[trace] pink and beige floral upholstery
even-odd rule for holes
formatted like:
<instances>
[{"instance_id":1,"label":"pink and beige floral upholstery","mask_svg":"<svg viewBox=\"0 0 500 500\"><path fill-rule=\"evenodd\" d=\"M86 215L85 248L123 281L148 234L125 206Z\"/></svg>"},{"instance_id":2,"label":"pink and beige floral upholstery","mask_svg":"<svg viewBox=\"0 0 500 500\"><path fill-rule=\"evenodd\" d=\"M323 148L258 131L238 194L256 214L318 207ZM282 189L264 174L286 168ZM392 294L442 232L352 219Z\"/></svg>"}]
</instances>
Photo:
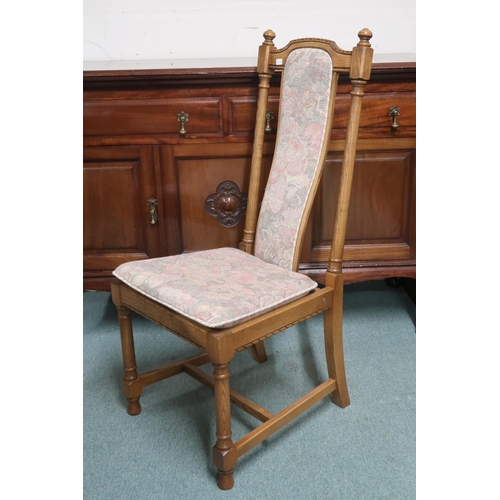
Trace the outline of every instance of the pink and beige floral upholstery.
<instances>
[{"instance_id":1,"label":"pink and beige floral upholstery","mask_svg":"<svg viewBox=\"0 0 500 500\"><path fill-rule=\"evenodd\" d=\"M317 286L315 282L305 276L265 262L249 254L234 248L223 248L161 258L126 263L119 266L113 274L131 287L156 301L206 326L213 328L229 327L274 309L306 294Z\"/></svg>"},{"instance_id":2,"label":"pink and beige floral upholstery","mask_svg":"<svg viewBox=\"0 0 500 500\"><path fill-rule=\"evenodd\" d=\"M255 255L264 260L281 266L287 269L293 269L294 258L297 251L297 237L304 214L305 205L312 187L314 179L320 174L320 158L323 144L328 138L326 132L332 75L332 60L328 53L320 49L297 49L290 54L287 60L283 79L277 144L269 177L258 221L255 244Z\"/></svg>"},{"instance_id":3,"label":"pink and beige floral upholstery","mask_svg":"<svg viewBox=\"0 0 500 500\"><path fill-rule=\"evenodd\" d=\"M211 328L226 328L260 315L303 296L318 285L306 276L292 271L294 255L297 250L297 236L307 200L315 178L319 172L320 155L325 136L332 75L332 60L325 51L318 49L296 49L287 59L283 82L277 146L263 202L256 234L255 257L237 249L225 248L126 263L118 267L112 274L139 292L189 318Z\"/></svg>"}]
</instances>

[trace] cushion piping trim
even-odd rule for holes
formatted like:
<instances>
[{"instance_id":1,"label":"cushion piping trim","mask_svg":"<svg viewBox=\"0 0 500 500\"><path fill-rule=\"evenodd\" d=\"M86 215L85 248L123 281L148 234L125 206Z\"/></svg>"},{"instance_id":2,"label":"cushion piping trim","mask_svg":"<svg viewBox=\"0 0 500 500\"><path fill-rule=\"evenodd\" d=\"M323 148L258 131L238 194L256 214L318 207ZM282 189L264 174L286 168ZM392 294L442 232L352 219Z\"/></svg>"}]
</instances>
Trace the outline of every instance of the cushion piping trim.
<instances>
[{"instance_id":1,"label":"cushion piping trim","mask_svg":"<svg viewBox=\"0 0 500 500\"><path fill-rule=\"evenodd\" d=\"M276 302L264 308L248 313L239 316L226 321L222 321L215 324L211 324L205 321L203 321L163 301L153 297L134 285L123 280L113 271L113 275L126 285L150 299L176 312L181 315L190 319L204 326L215 329L228 328L235 326L247 319L252 319L266 313L278 308L282 305L286 305L295 299L301 298L311 291L317 288L317 284L312 285L305 290L298 292L291 296Z\"/></svg>"}]
</instances>

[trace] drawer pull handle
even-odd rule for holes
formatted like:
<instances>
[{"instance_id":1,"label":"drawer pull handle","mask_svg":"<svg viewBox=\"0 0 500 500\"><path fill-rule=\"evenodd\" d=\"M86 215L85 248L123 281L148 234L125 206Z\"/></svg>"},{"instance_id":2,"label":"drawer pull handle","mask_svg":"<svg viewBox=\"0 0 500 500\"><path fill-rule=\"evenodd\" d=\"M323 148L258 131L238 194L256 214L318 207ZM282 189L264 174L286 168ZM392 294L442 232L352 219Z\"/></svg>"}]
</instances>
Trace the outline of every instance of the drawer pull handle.
<instances>
[{"instance_id":1,"label":"drawer pull handle","mask_svg":"<svg viewBox=\"0 0 500 500\"><path fill-rule=\"evenodd\" d=\"M178 120L181 124L180 134L184 136L187 132L184 126L186 122L188 122L189 121L188 116L189 118L189 114L183 111L176 116L178 116Z\"/></svg>"},{"instance_id":2,"label":"drawer pull handle","mask_svg":"<svg viewBox=\"0 0 500 500\"><path fill-rule=\"evenodd\" d=\"M149 207L150 222L152 226L153 225L157 223L158 217L157 211L155 207L157 206L157 200L153 198L151 198L147 200Z\"/></svg>"},{"instance_id":3,"label":"drawer pull handle","mask_svg":"<svg viewBox=\"0 0 500 500\"><path fill-rule=\"evenodd\" d=\"M274 119L274 113L269 110L267 110L266 115L266 125L265 132L268 133L272 131L272 130L270 126L270 121Z\"/></svg>"},{"instance_id":4,"label":"drawer pull handle","mask_svg":"<svg viewBox=\"0 0 500 500\"><path fill-rule=\"evenodd\" d=\"M393 117L392 118L392 122L391 126L394 130L398 128L397 117L400 116L400 108L399 108L395 106L389 109L389 116Z\"/></svg>"}]
</instances>

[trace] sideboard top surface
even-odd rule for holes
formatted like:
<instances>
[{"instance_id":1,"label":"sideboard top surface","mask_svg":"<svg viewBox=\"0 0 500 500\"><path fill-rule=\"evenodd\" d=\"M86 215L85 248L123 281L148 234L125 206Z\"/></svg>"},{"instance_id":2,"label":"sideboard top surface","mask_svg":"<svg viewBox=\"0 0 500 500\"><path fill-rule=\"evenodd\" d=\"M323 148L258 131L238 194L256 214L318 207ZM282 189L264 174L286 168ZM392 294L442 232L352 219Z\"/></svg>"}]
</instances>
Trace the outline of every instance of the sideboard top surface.
<instances>
[{"instance_id":1,"label":"sideboard top surface","mask_svg":"<svg viewBox=\"0 0 500 500\"><path fill-rule=\"evenodd\" d=\"M189 70L190 72L201 71L217 68L229 70L232 68L247 68L255 71L256 65L256 57L247 57L245 58L225 58L173 59L143 60L121 60L99 61L83 61L83 69L85 73L109 71L113 72L137 70L148 72L149 71L163 70L167 71L176 70ZM414 53L399 53L395 54L374 54L374 63L375 67L379 64L404 64L411 63L415 64L416 56Z\"/></svg>"},{"instance_id":2,"label":"sideboard top surface","mask_svg":"<svg viewBox=\"0 0 500 500\"><path fill-rule=\"evenodd\" d=\"M200 84L206 84L210 85L224 83L229 85L250 83L257 79L257 73L254 58L249 58L238 59L204 59L196 60L192 59L164 61L101 61L84 63L83 80L84 90L89 90L103 88L118 88L131 85L140 87L144 86ZM398 54L400 58L399 62L388 56L384 62L381 56L378 61L373 63L371 79L372 83L389 80L415 81L416 75L416 67L415 56Z\"/></svg>"}]
</instances>

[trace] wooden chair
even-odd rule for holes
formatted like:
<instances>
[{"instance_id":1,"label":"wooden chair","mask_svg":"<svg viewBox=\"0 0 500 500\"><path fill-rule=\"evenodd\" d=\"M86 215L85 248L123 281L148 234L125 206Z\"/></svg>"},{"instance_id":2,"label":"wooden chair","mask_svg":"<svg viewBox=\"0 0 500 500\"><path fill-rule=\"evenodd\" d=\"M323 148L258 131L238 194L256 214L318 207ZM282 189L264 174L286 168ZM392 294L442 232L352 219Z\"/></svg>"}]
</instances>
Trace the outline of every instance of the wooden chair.
<instances>
[{"instance_id":1,"label":"wooden chair","mask_svg":"<svg viewBox=\"0 0 500 500\"><path fill-rule=\"evenodd\" d=\"M223 248L122 264L113 272L112 299L118 309L125 374L122 383L130 416L141 412L139 401L143 387L183 372L215 390L216 414L216 441L213 451L213 460L219 472L218 487L229 490L234 484L233 470L240 457L330 393L335 403L342 408L350 404L344 368L342 333L343 282L342 265L344 243L359 120L364 87L370 76L373 51L369 43L372 33L364 28L358 35L360 42L350 51L341 50L333 41L311 38L294 40L281 49L276 49L273 42L276 34L267 30L258 55L259 92L244 237L239 248ZM324 382L277 414L272 414L248 399L230 389L228 368L236 352L249 348L258 362L267 360L263 340L319 313L324 313L324 336L328 375ZM303 236L328 149L338 78L341 73L349 74L352 84L351 99L331 252L324 287L320 289L314 281L297 272ZM202 350L200 354L139 375L136 365L130 310L137 312ZM259 213L259 185L268 94L271 77L275 71L281 71L281 97L276 146L270 173ZM261 424L236 442L232 440L230 408L231 402L260 420ZM213 378L198 367L209 362L213 364Z\"/></svg>"}]
</instances>

